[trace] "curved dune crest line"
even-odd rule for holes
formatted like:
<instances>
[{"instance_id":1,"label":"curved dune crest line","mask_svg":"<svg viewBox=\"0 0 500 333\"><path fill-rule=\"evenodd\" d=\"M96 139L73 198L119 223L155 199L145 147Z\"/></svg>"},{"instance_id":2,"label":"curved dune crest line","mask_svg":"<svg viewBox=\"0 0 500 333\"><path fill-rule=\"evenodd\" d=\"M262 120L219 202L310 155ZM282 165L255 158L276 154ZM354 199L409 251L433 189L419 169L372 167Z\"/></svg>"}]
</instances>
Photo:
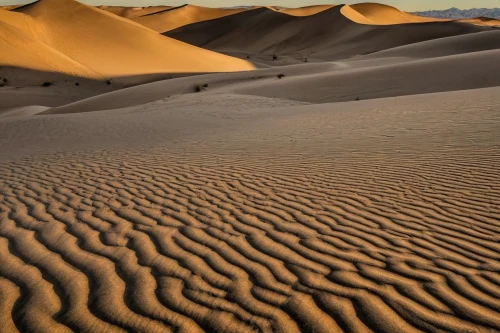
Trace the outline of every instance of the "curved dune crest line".
<instances>
[{"instance_id":1,"label":"curved dune crest line","mask_svg":"<svg viewBox=\"0 0 500 333\"><path fill-rule=\"evenodd\" d=\"M167 9L146 15L139 16L131 19L136 22L160 33L163 33L180 27L186 25L204 21L211 20L249 10L245 8L232 9L216 8L203 7L188 4L181 6Z\"/></svg>"},{"instance_id":2,"label":"curved dune crest line","mask_svg":"<svg viewBox=\"0 0 500 333\"><path fill-rule=\"evenodd\" d=\"M100 6L96 6L96 8L109 12L122 17L130 19L146 15L154 14L154 13L170 9L173 6L159 6L137 7L111 6L106 6L102 5Z\"/></svg>"},{"instance_id":3,"label":"curved dune crest line","mask_svg":"<svg viewBox=\"0 0 500 333\"><path fill-rule=\"evenodd\" d=\"M318 13L331 8L335 6L336 5L315 5L311 6L302 7L294 8L284 8L266 7L280 13L284 13L293 16L307 16L314 15Z\"/></svg>"},{"instance_id":4,"label":"curved dune crest line","mask_svg":"<svg viewBox=\"0 0 500 333\"><path fill-rule=\"evenodd\" d=\"M344 59L368 54L404 45L453 36L493 30L493 27L475 25L459 22L423 22L412 24L395 24L398 22L383 24L373 24L367 21L363 24L358 23L353 14L362 15L345 4L328 8L312 15L300 16L287 15L265 7L246 11L208 21L190 24L165 33L165 35L188 43L218 52L243 58L250 57L271 65L287 61L292 60L303 63L308 59L327 61ZM408 23L402 17L399 23ZM391 7L394 12L404 14Z\"/></svg>"},{"instance_id":5,"label":"curved dune crest line","mask_svg":"<svg viewBox=\"0 0 500 333\"><path fill-rule=\"evenodd\" d=\"M356 23L370 25L386 25L434 22L457 22L468 23L480 26L491 26L493 27L500 26L500 20L482 17L467 19L443 19L419 16L398 10L397 8L385 5L373 3L358 3L360 4L348 5L343 6L341 10L345 16Z\"/></svg>"},{"instance_id":6,"label":"curved dune crest line","mask_svg":"<svg viewBox=\"0 0 500 333\"><path fill-rule=\"evenodd\" d=\"M220 72L250 70L254 67L248 62L191 46L181 42L164 37L137 23L98 9L70 0L41 0L32 4L23 6L9 12L4 10L0 10L0 24L2 24L2 43L6 52L2 52L0 64L38 70L65 73L90 78L118 77L162 73Z\"/></svg>"},{"instance_id":7,"label":"curved dune crest line","mask_svg":"<svg viewBox=\"0 0 500 333\"><path fill-rule=\"evenodd\" d=\"M448 21L450 20L432 18L426 17L422 17L403 12L393 7L386 5L374 3L359 3L361 4L348 5L344 5L341 9L342 14L354 22L362 24L377 25L387 25L411 23L437 22L444 21Z\"/></svg>"},{"instance_id":8,"label":"curved dune crest line","mask_svg":"<svg viewBox=\"0 0 500 333\"><path fill-rule=\"evenodd\" d=\"M486 17L480 17L476 18L466 19L461 19L457 20L458 22L471 23L476 25L480 25L496 27L500 27L500 20Z\"/></svg>"}]
</instances>

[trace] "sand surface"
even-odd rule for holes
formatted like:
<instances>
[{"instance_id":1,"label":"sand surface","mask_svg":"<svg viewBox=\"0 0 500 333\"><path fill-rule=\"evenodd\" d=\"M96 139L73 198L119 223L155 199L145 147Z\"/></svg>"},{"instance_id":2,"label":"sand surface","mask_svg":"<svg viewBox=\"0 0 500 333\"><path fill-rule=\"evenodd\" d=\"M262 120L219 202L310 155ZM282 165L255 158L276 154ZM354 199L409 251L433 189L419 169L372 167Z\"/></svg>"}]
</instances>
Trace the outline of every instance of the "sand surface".
<instances>
[{"instance_id":1,"label":"sand surface","mask_svg":"<svg viewBox=\"0 0 500 333\"><path fill-rule=\"evenodd\" d=\"M0 68L0 332L243 332L291 333L296 332L500 332L500 61L500 30L464 22L399 22L415 19L390 7L376 5L318 6L294 9L254 8L182 27L171 32L194 40L210 39L209 47L250 60L259 69L230 72L205 70L200 73L142 73L153 61L132 66L127 57L150 57L151 45L184 45L180 64L172 53L158 53L170 66L191 63L187 51L208 52L194 67L217 61L251 65L247 62L177 42L128 19L177 11L156 7L90 7L67 1L73 9L62 12L61 0L44 0L10 11L0 10L0 43L13 52L0 56L20 63ZM75 68L71 60L87 69L96 60L95 72L120 70L110 64L111 54L126 44L134 45L136 54L123 55L125 73L136 71L127 79L157 81L124 88L115 76L109 81L75 75L48 66ZM358 23L342 13L349 9L376 23ZM44 70L23 66L45 60ZM41 45L48 46L47 53L28 52ZM281 37L279 58L266 60L277 49ZM110 35L95 33L98 26L108 28ZM300 51L310 55L309 61L299 60ZM53 22L44 31L39 22ZM50 86L40 86L40 80L50 80ZM93 25L80 29L91 17Z\"/></svg>"},{"instance_id":2,"label":"sand surface","mask_svg":"<svg viewBox=\"0 0 500 333\"><path fill-rule=\"evenodd\" d=\"M391 7L378 5L374 7L382 11L381 17L386 19L385 24L372 24L356 19L354 8L359 8L339 5L325 9L315 14L303 16L288 15L265 7L253 9L216 19L187 25L165 33L165 35L203 48L249 60L255 63L274 66L305 62L340 60L419 42L484 31L499 30L489 25L482 26L461 22L428 22L429 19L422 18L425 22L416 23L410 20L403 22L401 16L410 16ZM375 14L369 17L375 20Z\"/></svg>"},{"instance_id":3,"label":"sand surface","mask_svg":"<svg viewBox=\"0 0 500 333\"><path fill-rule=\"evenodd\" d=\"M171 8L142 16L133 18L134 21L160 33L163 33L186 25L214 19L238 13L247 10L242 8L234 9L212 8L191 5L187 4L179 7Z\"/></svg>"},{"instance_id":4,"label":"sand surface","mask_svg":"<svg viewBox=\"0 0 500 333\"><path fill-rule=\"evenodd\" d=\"M0 241L2 300L2 323L10 325L10 331L101 331L142 330L150 332L186 331L246 332L251 331L300 332L364 331L389 332L436 331L499 331L500 187L499 169L500 89L488 89L333 104L289 106L291 102L226 95L161 101L129 109L92 113L9 118L0 121L2 159L0 197Z\"/></svg>"},{"instance_id":5,"label":"sand surface","mask_svg":"<svg viewBox=\"0 0 500 333\"><path fill-rule=\"evenodd\" d=\"M0 47L7 52L0 53L0 63L2 67L20 68L46 72L54 72L99 80L163 73L227 72L254 69L250 63L195 47L163 36L134 22L102 10L82 4L72 0L40 0L40 1L8 11L0 8Z\"/></svg>"},{"instance_id":6,"label":"sand surface","mask_svg":"<svg viewBox=\"0 0 500 333\"><path fill-rule=\"evenodd\" d=\"M266 7L268 8L278 12L283 13L294 16L308 16L313 15L325 10L332 8L335 5L315 5L311 6L302 7L294 8L288 8Z\"/></svg>"},{"instance_id":7,"label":"sand surface","mask_svg":"<svg viewBox=\"0 0 500 333\"><path fill-rule=\"evenodd\" d=\"M127 18L135 18L156 13L162 11L172 8L172 6L159 6L137 7L113 6L106 6L102 5L96 7L99 9L104 10L119 16Z\"/></svg>"}]
</instances>

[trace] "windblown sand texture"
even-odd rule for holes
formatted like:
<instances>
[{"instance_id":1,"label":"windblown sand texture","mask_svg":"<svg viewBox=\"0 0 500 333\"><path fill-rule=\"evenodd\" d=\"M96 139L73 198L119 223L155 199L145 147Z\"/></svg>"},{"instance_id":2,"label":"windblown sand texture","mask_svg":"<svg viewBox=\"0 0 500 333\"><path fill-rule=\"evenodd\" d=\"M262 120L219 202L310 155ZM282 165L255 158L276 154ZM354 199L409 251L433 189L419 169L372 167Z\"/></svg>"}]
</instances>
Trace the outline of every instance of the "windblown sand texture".
<instances>
[{"instance_id":1,"label":"windblown sand texture","mask_svg":"<svg viewBox=\"0 0 500 333\"><path fill-rule=\"evenodd\" d=\"M461 22L427 22L383 5L319 6L291 9L268 7L255 8L182 26L167 35L246 59L240 60L178 42L130 20L193 8L121 7L93 8L70 1L44 0L9 11L0 9L0 46L12 53L0 53L1 60L18 63L0 68L0 332L225 332L229 333L360 332L500 332L500 60L500 31L493 26ZM150 73L155 60L134 63L140 59L164 58L169 79L124 88L91 76ZM179 75L187 65L201 70L200 75ZM48 86L27 83L34 79L54 82ZM211 65L237 66L227 73ZM125 63L111 63L117 51ZM124 55L125 45L135 47ZM183 53L175 54L176 44Z\"/></svg>"}]
</instances>

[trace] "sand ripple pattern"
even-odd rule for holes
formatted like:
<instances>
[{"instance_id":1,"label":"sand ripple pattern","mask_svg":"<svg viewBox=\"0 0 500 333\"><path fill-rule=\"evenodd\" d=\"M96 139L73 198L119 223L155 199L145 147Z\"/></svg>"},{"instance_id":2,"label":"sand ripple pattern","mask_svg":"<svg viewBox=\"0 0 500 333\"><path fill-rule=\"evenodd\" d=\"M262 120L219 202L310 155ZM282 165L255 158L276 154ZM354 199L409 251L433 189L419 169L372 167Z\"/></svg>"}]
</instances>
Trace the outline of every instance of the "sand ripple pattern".
<instances>
[{"instance_id":1,"label":"sand ripple pattern","mask_svg":"<svg viewBox=\"0 0 500 333\"><path fill-rule=\"evenodd\" d=\"M0 323L2 332L395 332L500 332L500 176L498 151L490 154L418 158L321 158L237 156L171 156L160 152L129 155L102 152L27 159L0 164Z\"/></svg>"}]
</instances>

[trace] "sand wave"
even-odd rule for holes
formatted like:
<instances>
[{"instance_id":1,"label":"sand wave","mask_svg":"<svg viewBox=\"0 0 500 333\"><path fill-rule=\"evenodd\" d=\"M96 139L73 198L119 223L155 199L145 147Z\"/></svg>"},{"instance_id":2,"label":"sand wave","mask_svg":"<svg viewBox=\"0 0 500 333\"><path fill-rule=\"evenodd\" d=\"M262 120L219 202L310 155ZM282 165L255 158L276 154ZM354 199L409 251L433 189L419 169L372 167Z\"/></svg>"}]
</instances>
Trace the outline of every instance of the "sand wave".
<instances>
[{"instance_id":1,"label":"sand wave","mask_svg":"<svg viewBox=\"0 0 500 333\"><path fill-rule=\"evenodd\" d=\"M0 120L1 134L11 142L12 155L28 147L32 152L3 161L0 166L0 321L9 331L160 332L418 332L422 331L499 332L500 263L500 186L498 138L498 88L357 102L238 111L228 102L210 113L202 106L189 105L191 112L173 106L167 111L160 105L98 114L33 117L28 127L25 119ZM94 149L86 145L95 139Z\"/></svg>"},{"instance_id":2,"label":"sand wave","mask_svg":"<svg viewBox=\"0 0 500 333\"><path fill-rule=\"evenodd\" d=\"M390 172L373 179L365 164L353 165L340 162L336 166L308 163L306 177L301 166L287 165L286 159L264 169L248 160L243 165L233 161L203 159L186 161L170 157L168 162L153 157L145 158L94 157L92 162L82 161L81 156L76 159L65 157L65 164L39 160L34 168L17 163L2 166L0 253L2 260L0 285L7 285L4 317L21 331L83 331L90 332L149 331L285 332L382 331L386 332L498 330L500 282L498 278L500 251L497 238L499 210L493 203L500 193L488 190L489 184L498 182L498 174L489 173L490 162L463 162L459 166L441 163L439 173L432 160L423 165L407 164L404 169L391 165ZM456 179L457 171L462 177L469 168L482 177ZM5 315L14 308L13 318ZM463 193L474 193L474 197L466 197ZM422 177L428 186L422 187Z\"/></svg>"}]
</instances>

